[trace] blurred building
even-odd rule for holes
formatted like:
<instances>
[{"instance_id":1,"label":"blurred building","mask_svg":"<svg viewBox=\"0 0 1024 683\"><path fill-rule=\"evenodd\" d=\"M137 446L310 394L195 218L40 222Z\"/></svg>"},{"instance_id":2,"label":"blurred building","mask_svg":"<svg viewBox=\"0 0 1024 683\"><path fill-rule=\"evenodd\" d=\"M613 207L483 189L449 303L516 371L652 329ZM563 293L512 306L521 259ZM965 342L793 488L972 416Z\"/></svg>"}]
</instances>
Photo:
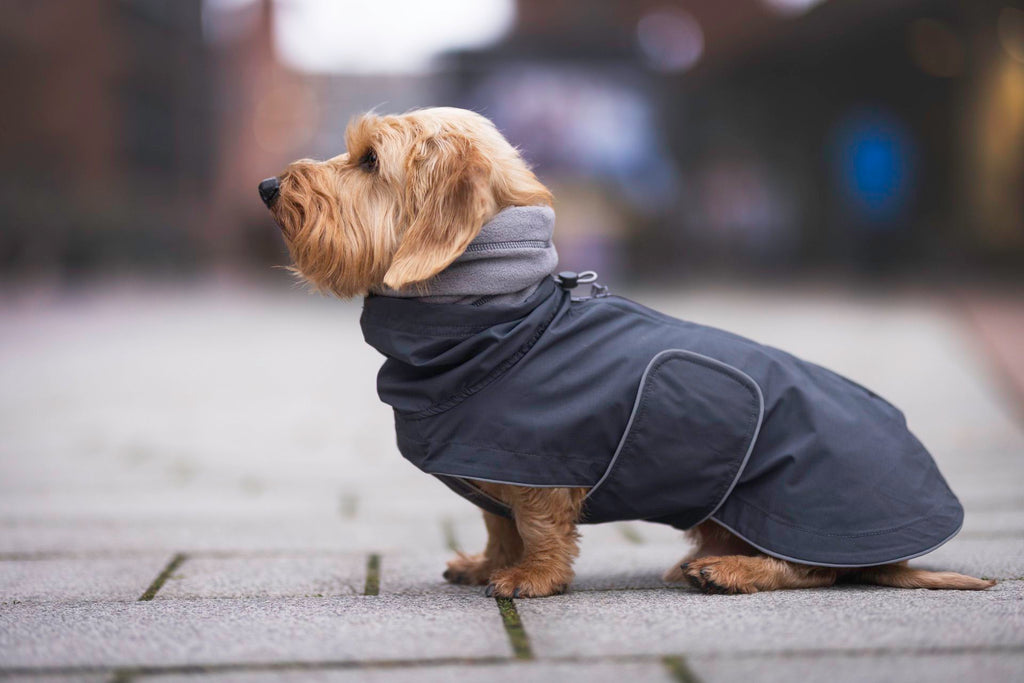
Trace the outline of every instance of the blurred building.
<instances>
[{"instance_id":1,"label":"blurred building","mask_svg":"<svg viewBox=\"0 0 1024 683\"><path fill-rule=\"evenodd\" d=\"M1019 50L1024 41L1020 10L1002 1L907 0L884 2L830 1L799 18L782 24L777 32L686 83L678 90L674 111L689 122L689 134L676 139L678 155L692 159L698 193L711 181L720 164L736 164L761 176L760 186L770 188L785 216L799 263L847 263L870 271L916 266L1001 268L1012 274L1024 263L1024 113L1024 64ZM691 217L689 232L709 240L716 230L728 230L706 203L715 195L704 193L695 201L707 208ZM996 146L984 140L999 137Z\"/></svg>"},{"instance_id":2,"label":"blurred building","mask_svg":"<svg viewBox=\"0 0 1024 683\"><path fill-rule=\"evenodd\" d=\"M169 3L90 0L71 2L6 2L0 29L0 63L4 74L0 112L0 195L4 209L0 261L6 268L82 269L141 258L154 263L188 264L191 249L181 235L201 214L207 186L213 176L214 119L208 96L212 85L208 54L201 37L199 0Z\"/></svg>"},{"instance_id":3,"label":"blurred building","mask_svg":"<svg viewBox=\"0 0 1024 683\"><path fill-rule=\"evenodd\" d=\"M128 267L148 272L189 270L247 258L261 246L246 241L249 222L260 208L253 198L253 178L273 173L294 150L279 138L304 116L302 99L280 93L299 78L278 67L272 48L269 3L255 4L233 17L242 25L213 36L201 0L85 0L73 3L46 0L8 3L0 30L0 61L6 76L1 86L6 107L0 108L0 191L5 215L0 247L0 264L13 271L95 272ZM255 143L256 134L264 134L264 145Z\"/></svg>"},{"instance_id":4,"label":"blurred building","mask_svg":"<svg viewBox=\"0 0 1024 683\"><path fill-rule=\"evenodd\" d=\"M442 104L469 106L493 118L554 189L558 200L560 246L566 266L644 277L712 268L740 272L849 267L864 271L947 268L1018 273L1024 266L1024 11L1019 0L638 0L626 2L518 0L516 22L504 38L484 49L449 54L426 73L307 73L282 63L274 23L293 5L283 0L16 0L6 3L0 30L0 62L5 74L0 122L0 198L4 211L0 264L7 272L189 269L283 262L282 246L255 194L255 183L299 156L328 157L343 151L343 129L350 115L376 107L385 112Z\"/></svg>"},{"instance_id":5,"label":"blurred building","mask_svg":"<svg viewBox=\"0 0 1024 683\"><path fill-rule=\"evenodd\" d=\"M597 185L603 190L580 199L608 203L596 232L615 236L604 249L620 260L625 247L628 270L635 275L671 276L684 267L737 271L848 267L869 273L911 267L997 270L1016 275L1024 264L1024 17L1019 4L996 0L761 0L607 3L522 1L516 31L499 46L454 56L452 98L495 117L554 184ZM568 149L579 138L585 138L592 159ZM594 233L592 225L569 226L572 233Z\"/></svg>"},{"instance_id":6,"label":"blurred building","mask_svg":"<svg viewBox=\"0 0 1024 683\"><path fill-rule=\"evenodd\" d=\"M254 191L256 183L298 156L328 157L343 151L343 128L350 115L386 101L407 109L424 103L423 77L348 78L300 73L281 64L273 44L273 2L217 3L194 0L27 0L5 4L0 31L0 65L6 76L0 86L6 106L0 109L0 199L5 213L0 241L0 267L10 274L45 272L64 274L130 269L147 273L284 262L283 247Z\"/></svg>"}]
</instances>

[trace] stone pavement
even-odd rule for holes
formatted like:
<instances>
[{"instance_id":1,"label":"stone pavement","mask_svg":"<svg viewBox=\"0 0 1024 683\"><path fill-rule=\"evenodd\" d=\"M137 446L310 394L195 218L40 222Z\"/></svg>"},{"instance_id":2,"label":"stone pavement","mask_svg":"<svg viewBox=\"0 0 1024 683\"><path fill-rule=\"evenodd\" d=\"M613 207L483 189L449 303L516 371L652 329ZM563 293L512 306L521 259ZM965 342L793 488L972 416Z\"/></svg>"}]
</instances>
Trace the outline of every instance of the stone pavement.
<instances>
[{"instance_id":1,"label":"stone pavement","mask_svg":"<svg viewBox=\"0 0 1024 683\"><path fill-rule=\"evenodd\" d=\"M708 288L637 295L667 312L731 329L820 362L873 388L900 405L967 507L966 528L953 542L914 563L1001 579L999 586L982 593L907 591L859 586L738 596L708 596L662 584L658 576L687 550L678 531L635 523L586 528L574 591L541 600L494 601L475 589L446 585L439 577L452 548L478 549L484 533L475 509L403 461L394 447L389 410L374 397L377 354L361 342L357 304L318 299L286 286L151 285L96 287L70 295L7 293L0 305L0 679L61 681L512 681L705 681L1024 680L1024 437L1016 404L989 352L993 326L985 327L986 342L956 298L904 294L873 295L834 290L735 290Z\"/></svg>"}]
</instances>

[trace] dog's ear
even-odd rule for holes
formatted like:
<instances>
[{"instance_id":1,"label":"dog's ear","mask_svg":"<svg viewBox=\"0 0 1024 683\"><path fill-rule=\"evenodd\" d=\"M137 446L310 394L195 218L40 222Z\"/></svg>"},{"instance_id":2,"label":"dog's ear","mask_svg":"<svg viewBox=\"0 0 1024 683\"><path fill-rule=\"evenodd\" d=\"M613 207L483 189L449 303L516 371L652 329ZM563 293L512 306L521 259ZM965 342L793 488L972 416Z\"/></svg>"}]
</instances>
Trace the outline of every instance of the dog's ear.
<instances>
[{"instance_id":1,"label":"dog's ear","mask_svg":"<svg viewBox=\"0 0 1024 683\"><path fill-rule=\"evenodd\" d=\"M402 238L383 280L386 286L396 290L423 282L443 271L460 255L477 235L485 220L495 209L495 201L490 186L490 164L468 139L446 136L427 139L422 143L420 151L412 161L406 206L411 208L412 220Z\"/></svg>"}]
</instances>

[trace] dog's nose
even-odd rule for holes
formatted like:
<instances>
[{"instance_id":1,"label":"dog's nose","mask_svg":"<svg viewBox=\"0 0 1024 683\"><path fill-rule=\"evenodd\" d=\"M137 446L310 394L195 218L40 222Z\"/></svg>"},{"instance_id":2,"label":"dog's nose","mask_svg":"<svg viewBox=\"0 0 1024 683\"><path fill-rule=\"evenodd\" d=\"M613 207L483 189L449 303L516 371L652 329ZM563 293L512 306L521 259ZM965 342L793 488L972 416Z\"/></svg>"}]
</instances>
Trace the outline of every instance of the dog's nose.
<instances>
[{"instance_id":1,"label":"dog's nose","mask_svg":"<svg viewBox=\"0 0 1024 683\"><path fill-rule=\"evenodd\" d=\"M278 196L280 191L280 183L277 177L271 177L260 182L258 188L260 198L268 208L271 207Z\"/></svg>"}]
</instances>

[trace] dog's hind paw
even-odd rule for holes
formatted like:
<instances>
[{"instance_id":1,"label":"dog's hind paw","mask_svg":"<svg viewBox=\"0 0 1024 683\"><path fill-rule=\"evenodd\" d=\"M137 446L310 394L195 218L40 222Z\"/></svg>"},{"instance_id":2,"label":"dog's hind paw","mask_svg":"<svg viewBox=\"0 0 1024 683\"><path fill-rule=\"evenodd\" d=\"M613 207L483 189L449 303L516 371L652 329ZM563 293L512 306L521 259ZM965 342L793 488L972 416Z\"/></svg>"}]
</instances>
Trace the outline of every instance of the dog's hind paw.
<instances>
[{"instance_id":1,"label":"dog's hind paw","mask_svg":"<svg viewBox=\"0 0 1024 683\"><path fill-rule=\"evenodd\" d=\"M712 558L707 558L680 565L678 573L672 572L673 576L677 575L688 582L694 587L707 594L724 595L746 594L758 592L758 588L752 582L744 581L728 565L725 561L717 561Z\"/></svg>"},{"instance_id":2,"label":"dog's hind paw","mask_svg":"<svg viewBox=\"0 0 1024 683\"><path fill-rule=\"evenodd\" d=\"M480 555L471 556L461 554L447 563L447 568L443 573L443 578L450 583L461 585L485 585L493 571L489 563Z\"/></svg>"}]
</instances>

